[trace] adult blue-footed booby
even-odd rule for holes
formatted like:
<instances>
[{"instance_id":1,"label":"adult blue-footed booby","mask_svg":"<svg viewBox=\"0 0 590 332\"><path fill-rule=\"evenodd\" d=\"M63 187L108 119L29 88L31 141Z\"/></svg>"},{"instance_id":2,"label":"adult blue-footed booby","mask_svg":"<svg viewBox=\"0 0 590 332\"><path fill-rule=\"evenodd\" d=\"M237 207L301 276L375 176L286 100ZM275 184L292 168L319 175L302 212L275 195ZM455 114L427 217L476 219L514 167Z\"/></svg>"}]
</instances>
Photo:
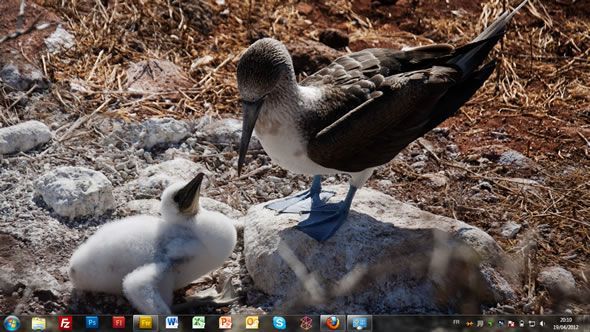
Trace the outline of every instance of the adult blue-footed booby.
<instances>
[{"instance_id":1,"label":"adult blue-footed booby","mask_svg":"<svg viewBox=\"0 0 590 332\"><path fill-rule=\"evenodd\" d=\"M161 218L145 215L133 216L109 223L103 226L74 252L70 260L69 273L74 286L78 289L119 294L123 293L138 311L144 314L169 314L173 296L173 290L184 287L194 280L221 265L231 254L237 241L237 236L233 221L222 214L202 209L199 204L200 188L203 178L203 173L199 173L191 182L173 184L164 191L161 198Z\"/></svg>"},{"instance_id":2,"label":"adult blue-footed booby","mask_svg":"<svg viewBox=\"0 0 590 332\"><path fill-rule=\"evenodd\" d=\"M404 51L396 51L389 49L367 49L338 58L330 65L297 83L290 54L281 42L268 38L258 40L250 46L240 59L237 71L238 88L243 102L243 126L237 171L240 173L251 136L254 128L264 149L274 162L293 172L315 176L310 190L267 205L271 209L281 212L297 212L307 214L296 227L319 241L330 238L346 219L355 193L371 175L374 168L388 162L410 143L426 133L454 114L479 89L494 70L495 61L484 63L488 54L505 33L508 22L528 0L524 0L515 10L505 12L470 43L458 48L445 44L424 46ZM325 203L330 194L321 190L321 175L346 173L351 175L350 189L344 201L336 205Z\"/></svg>"}]
</instances>

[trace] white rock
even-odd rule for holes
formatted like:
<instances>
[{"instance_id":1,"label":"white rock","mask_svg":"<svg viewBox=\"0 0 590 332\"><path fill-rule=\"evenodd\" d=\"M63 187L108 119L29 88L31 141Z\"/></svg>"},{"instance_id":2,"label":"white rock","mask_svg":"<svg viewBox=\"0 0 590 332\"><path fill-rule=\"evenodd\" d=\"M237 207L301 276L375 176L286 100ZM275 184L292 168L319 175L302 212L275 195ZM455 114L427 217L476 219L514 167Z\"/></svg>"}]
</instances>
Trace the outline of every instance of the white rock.
<instances>
[{"instance_id":1,"label":"white rock","mask_svg":"<svg viewBox=\"0 0 590 332\"><path fill-rule=\"evenodd\" d=\"M190 126L185 122L173 119L174 118L152 118L142 123L140 131L139 139L137 143L139 147L147 148L151 148L159 144L174 144L179 142L190 135Z\"/></svg>"},{"instance_id":2,"label":"white rock","mask_svg":"<svg viewBox=\"0 0 590 332\"><path fill-rule=\"evenodd\" d=\"M0 154L8 154L18 152L25 152L37 146L48 142L53 138L50 129L44 124L38 121L32 120L8 127L0 128Z\"/></svg>"},{"instance_id":3,"label":"white rock","mask_svg":"<svg viewBox=\"0 0 590 332\"><path fill-rule=\"evenodd\" d=\"M434 188L438 188L446 186L449 180L447 176L444 175L444 172L440 172L438 173L427 173L422 175L422 178L426 180L429 185Z\"/></svg>"},{"instance_id":4,"label":"white rock","mask_svg":"<svg viewBox=\"0 0 590 332\"><path fill-rule=\"evenodd\" d=\"M292 227L297 224L298 214L278 214L263 207L268 203L253 206L244 218L244 251L246 266L256 286L267 294L275 295L284 301L304 301L299 303L320 310L335 312L409 313L414 312L456 312L460 303L491 304L516 297L509 281L513 276L500 271L505 256L493 238L481 230L460 221L432 214L403 203L372 189L362 189L356 195L349 218L333 237L321 244ZM305 287L292 269L293 256L299 261L298 273L305 276ZM326 190L336 191L340 200L348 190L345 186L328 186ZM294 254L289 258L288 251L281 250L284 245Z\"/></svg>"},{"instance_id":5,"label":"white rock","mask_svg":"<svg viewBox=\"0 0 590 332\"><path fill-rule=\"evenodd\" d=\"M518 232L519 232L522 227L523 226L519 224L512 221L507 221L502 227L501 231L500 231L502 236L508 238L514 238Z\"/></svg>"},{"instance_id":6,"label":"white rock","mask_svg":"<svg viewBox=\"0 0 590 332\"><path fill-rule=\"evenodd\" d=\"M50 53L54 53L71 48L75 45L75 37L71 34L60 25L59 24L55 31L44 41L47 48Z\"/></svg>"},{"instance_id":7,"label":"white rock","mask_svg":"<svg viewBox=\"0 0 590 332\"><path fill-rule=\"evenodd\" d=\"M126 186L126 190L131 193L135 198L148 198L159 197L163 190L171 184L177 182L192 180L199 172L203 172L209 177L211 173L203 165L195 163L189 160L181 158L177 158L172 160L166 161L156 165L152 165L140 171L137 179L129 182ZM208 181L206 177L201 188L208 188Z\"/></svg>"},{"instance_id":8,"label":"white rock","mask_svg":"<svg viewBox=\"0 0 590 332\"><path fill-rule=\"evenodd\" d=\"M242 132L242 121L235 119L229 119L214 120L201 120L200 129L197 134L201 139L214 144L224 146L232 145L235 147L239 146ZM262 149L262 147L254 132L249 147L251 149Z\"/></svg>"},{"instance_id":9,"label":"white rock","mask_svg":"<svg viewBox=\"0 0 590 332\"><path fill-rule=\"evenodd\" d=\"M570 294L575 291L576 283L572 273L561 267L557 266L548 267L541 270L537 278L538 282L547 289L552 296L561 296L566 294Z\"/></svg>"},{"instance_id":10,"label":"white rock","mask_svg":"<svg viewBox=\"0 0 590 332\"><path fill-rule=\"evenodd\" d=\"M102 173L83 167L74 167L67 166L60 167L44 175L35 182L35 188L37 193L41 195L43 199L58 215L69 218L73 218L85 216L98 216L103 214L114 207L114 201L112 193L113 188L111 183Z\"/></svg>"}]
</instances>

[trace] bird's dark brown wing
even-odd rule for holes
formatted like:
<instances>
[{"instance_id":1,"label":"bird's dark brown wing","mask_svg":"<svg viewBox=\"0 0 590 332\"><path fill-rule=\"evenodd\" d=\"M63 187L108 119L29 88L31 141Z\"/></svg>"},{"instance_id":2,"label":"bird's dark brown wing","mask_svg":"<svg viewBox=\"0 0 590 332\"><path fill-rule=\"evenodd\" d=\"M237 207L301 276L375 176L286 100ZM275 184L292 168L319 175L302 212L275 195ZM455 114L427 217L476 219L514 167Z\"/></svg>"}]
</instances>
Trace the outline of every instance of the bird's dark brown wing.
<instances>
[{"instance_id":1,"label":"bird's dark brown wing","mask_svg":"<svg viewBox=\"0 0 590 332\"><path fill-rule=\"evenodd\" d=\"M390 49L378 49L380 48L367 49L338 58L328 66L311 75L300 82L301 86L316 86L333 85L343 87L349 86L371 78L376 75L381 75L385 77L401 73L429 67L435 64L442 63L452 55L454 48L447 44L436 44L418 47L404 51L397 51Z\"/></svg>"},{"instance_id":2,"label":"bird's dark brown wing","mask_svg":"<svg viewBox=\"0 0 590 332\"><path fill-rule=\"evenodd\" d=\"M301 81L299 85L319 88L324 92L324 96L312 114L307 114L299 125L304 127L304 132L309 134L308 140L353 110L383 94L381 86L386 77L393 75L431 67L437 63L443 63L449 59L455 51L449 44L438 44L419 47L404 51L396 51L389 49L367 49L338 58L328 66ZM396 116L395 112L389 116Z\"/></svg>"},{"instance_id":3,"label":"bird's dark brown wing","mask_svg":"<svg viewBox=\"0 0 590 332\"><path fill-rule=\"evenodd\" d=\"M454 84L461 73L450 67L435 66L430 68L397 74L383 79L373 88L357 87L362 90L369 90L368 97L353 109L347 112L309 138L307 149L309 157L315 162L325 167L348 172L356 172L381 165L389 161L401 150L411 142L421 136L435 114L433 110L437 103ZM350 90L354 87L335 87L325 91L325 100L331 100L330 110L345 109L347 103L354 102L359 98L349 93L341 93L342 89Z\"/></svg>"}]
</instances>

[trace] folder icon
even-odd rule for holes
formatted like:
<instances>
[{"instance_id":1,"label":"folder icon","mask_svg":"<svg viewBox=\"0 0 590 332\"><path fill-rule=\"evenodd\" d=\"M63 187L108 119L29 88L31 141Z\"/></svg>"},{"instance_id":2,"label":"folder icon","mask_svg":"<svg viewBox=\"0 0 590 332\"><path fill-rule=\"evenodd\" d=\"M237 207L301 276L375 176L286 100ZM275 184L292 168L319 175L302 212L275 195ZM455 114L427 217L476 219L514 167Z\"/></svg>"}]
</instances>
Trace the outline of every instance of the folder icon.
<instances>
[{"instance_id":1,"label":"folder icon","mask_svg":"<svg viewBox=\"0 0 590 332\"><path fill-rule=\"evenodd\" d=\"M46 319L41 317L33 317L32 320L32 330L35 331L41 331L46 330Z\"/></svg>"}]
</instances>

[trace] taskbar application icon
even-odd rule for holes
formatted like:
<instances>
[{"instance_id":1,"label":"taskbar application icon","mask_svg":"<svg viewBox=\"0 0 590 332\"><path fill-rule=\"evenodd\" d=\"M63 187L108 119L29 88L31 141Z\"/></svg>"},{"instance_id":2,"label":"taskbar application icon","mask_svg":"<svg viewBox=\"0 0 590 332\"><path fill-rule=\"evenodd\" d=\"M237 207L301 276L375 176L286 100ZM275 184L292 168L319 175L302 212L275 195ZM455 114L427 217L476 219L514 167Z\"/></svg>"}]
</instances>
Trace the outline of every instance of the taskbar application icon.
<instances>
[{"instance_id":1,"label":"taskbar application icon","mask_svg":"<svg viewBox=\"0 0 590 332\"><path fill-rule=\"evenodd\" d=\"M320 331L346 331L347 326L346 325L346 315L320 315Z\"/></svg>"},{"instance_id":2,"label":"taskbar application icon","mask_svg":"<svg viewBox=\"0 0 590 332\"><path fill-rule=\"evenodd\" d=\"M133 330L136 331L158 331L158 316L156 315L134 315L133 318Z\"/></svg>"},{"instance_id":3,"label":"taskbar application icon","mask_svg":"<svg viewBox=\"0 0 590 332\"><path fill-rule=\"evenodd\" d=\"M31 330L34 331L43 331L47 330L47 319L44 317L38 317L34 316L36 317L32 317L31 322Z\"/></svg>"},{"instance_id":4,"label":"taskbar application icon","mask_svg":"<svg viewBox=\"0 0 590 332\"><path fill-rule=\"evenodd\" d=\"M348 315L347 318L347 331L372 331L372 316L370 315Z\"/></svg>"}]
</instances>

